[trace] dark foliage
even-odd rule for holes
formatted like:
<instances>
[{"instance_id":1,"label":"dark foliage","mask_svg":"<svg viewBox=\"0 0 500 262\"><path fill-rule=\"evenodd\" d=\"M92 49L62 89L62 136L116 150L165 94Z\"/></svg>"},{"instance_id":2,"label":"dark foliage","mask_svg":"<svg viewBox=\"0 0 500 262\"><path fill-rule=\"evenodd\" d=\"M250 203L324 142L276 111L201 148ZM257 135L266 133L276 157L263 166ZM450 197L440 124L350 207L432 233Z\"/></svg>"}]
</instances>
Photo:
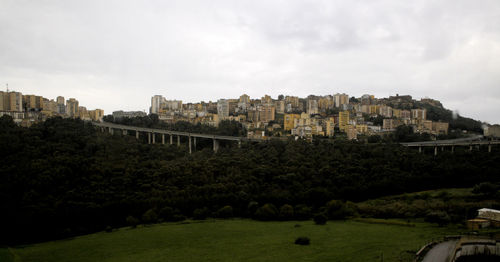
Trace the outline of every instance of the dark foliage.
<instances>
[{"instance_id":1,"label":"dark foliage","mask_svg":"<svg viewBox=\"0 0 500 262\"><path fill-rule=\"evenodd\" d=\"M267 220L280 220L293 214L294 219L310 219L312 214L324 211L337 218L337 213L328 210L327 202L334 198L342 201L346 207L338 217L350 216L349 206L345 200L358 201L388 195L447 187L467 187L484 182L499 183L500 179L496 171L500 169L500 156L495 147L491 154L484 150L470 152L466 149L456 148L455 153L442 152L436 156L390 143L370 144L323 140L310 143L303 141L275 141L243 144L240 149L235 146L222 148L214 155L211 148L199 149L190 156L183 147L157 144L151 146L136 139L134 134L123 136L97 132L91 124L78 120L54 118L28 128L17 127L8 116L0 117L0 207L1 245L41 241L100 231L109 226L113 228L138 224L127 217L140 218L147 223L158 221L179 221L191 216L200 218L227 205L232 207L232 215ZM152 124L158 120L150 118ZM260 207L258 203L268 203Z\"/></svg>"},{"instance_id":2,"label":"dark foliage","mask_svg":"<svg viewBox=\"0 0 500 262\"><path fill-rule=\"evenodd\" d=\"M313 219L316 225L325 225L328 219L326 215L323 213L319 213L314 215Z\"/></svg>"}]
</instances>

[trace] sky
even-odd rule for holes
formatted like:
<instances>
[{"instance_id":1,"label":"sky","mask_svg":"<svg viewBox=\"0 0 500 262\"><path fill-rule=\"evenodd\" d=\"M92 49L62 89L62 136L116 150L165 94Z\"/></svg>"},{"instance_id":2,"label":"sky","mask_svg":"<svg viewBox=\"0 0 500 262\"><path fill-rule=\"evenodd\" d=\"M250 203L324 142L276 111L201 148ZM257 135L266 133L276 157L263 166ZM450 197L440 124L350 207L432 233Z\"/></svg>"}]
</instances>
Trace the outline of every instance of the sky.
<instances>
[{"instance_id":1,"label":"sky","mask_svg":"<svg viewBox=\"0 0 500 262\"><path fill-rule=\"evenodd\" d=\"M500 0L426 0L412 1L390 0L325 0L198 0L166 1L134 0L59 0L0 0L0 89L4 90L8 82L9 89L28 94L35 94L54 99L60 95L66 98L74 97L89 109L101 108L108 114L116 110L149 110L152 95L158 95L187 102L216 101L221 98L237 98L244 93L255 99L267 94L276 99L279 94L305 97L309 95L328 95L343 93L358 97L366 93L381 97L410 94L417 99L428 97L440 100L446 108L457 111L461 115L492 123L500 123Z\"/></svg>"}]
</instances>

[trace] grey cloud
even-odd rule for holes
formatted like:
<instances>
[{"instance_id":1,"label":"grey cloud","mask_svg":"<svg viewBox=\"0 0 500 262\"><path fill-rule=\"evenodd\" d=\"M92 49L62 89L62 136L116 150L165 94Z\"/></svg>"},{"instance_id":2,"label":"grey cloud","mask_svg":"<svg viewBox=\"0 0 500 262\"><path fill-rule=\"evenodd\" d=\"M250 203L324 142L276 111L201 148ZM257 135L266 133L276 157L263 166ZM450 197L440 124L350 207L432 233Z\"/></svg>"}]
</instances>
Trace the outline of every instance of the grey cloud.
<instances>
[{"instance_id":1,"label":"grey cloud","mask_svg":"<svg viewBox=\"0 0 500 262\"><path fill-rule=\"evenodd\" d=\"M4 0L0 4L0 83L8 81L12 88L49 97L59 95L74 96L90 107L103 107L108 112L120 109L148 109L150 96L157 94L186 101L215 100L222 97L236 97L243 93L256 97L269 94L275 97L280 93L306 96L310 94L329 94L342 91L357 96L368 92L385 97L395 93L434 97L465 115L469 112L483 120L500 123L500 117L492 113L499 111L499 90L500 48L500 4L497 0L393 1L389 0L341 1L276 0L272 1L233 1L227 0L199 1L37 1Z\"/></svg>"}]
</instances>

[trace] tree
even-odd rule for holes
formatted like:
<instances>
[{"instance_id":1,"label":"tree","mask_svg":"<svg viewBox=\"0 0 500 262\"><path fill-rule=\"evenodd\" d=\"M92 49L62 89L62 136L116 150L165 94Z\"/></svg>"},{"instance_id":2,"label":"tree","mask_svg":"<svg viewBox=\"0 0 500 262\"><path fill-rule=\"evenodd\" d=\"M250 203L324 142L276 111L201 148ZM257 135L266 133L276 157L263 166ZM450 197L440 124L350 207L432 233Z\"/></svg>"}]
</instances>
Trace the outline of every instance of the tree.
<instances>
[{"instance_id":1,"label":"tree","mask_svg":"<svg viewBox=\"0 0 500 262\"><path fill-rule=\"evenodd\" d=\"M227 205L221 208L217 211L217 217L222 218L229 218L233 216L233 208L231 206Z\"/></svg>"},{"instance_id":2,"label":"tree","mask_svg":"<svg viewBox=\"0 0 500 262\"><path fill-rule=\"evenodd\" d=\"M286 204L280 208L280 212L279 215L282 220L292 220L294 217L294 211L293 206Z\"/></svg>"},{"instance_id":3,"label":"tree","mask_svg":"<svg viewBox=\"0 0 500 262\"><path fill-rule=\"evenodd\" d=\"M140 221L136 218L132 216L128 216L126 219L126 223L133 228L134 228L138 225Z\"/></svg>"},{"instance_id":4,"label":"tree","mask_svg":"<svg viewBox=\"0 0 500 262\"><path fill-rule=\"evenodd\" d=\"M324 213L319 213L315 215L314 215L313 219L316 225L325 225L326 223L328 218L327 217Z\"/></svg>"},{"instance_id":5,"label":"tree","mask_svg":"<svg viewBox=\"0 0 500 262\"><path fill-rule=\"evenodd\" d=\"M272 204L268 203L262 206L263 207L258 208L255 214L255 217L260 220L273 220L277 218L278 218L279 213L278 209Z\"/></svg>"},{"instance_id":6,"label":"tree","mask_svg":"<svg viewBox=\"0 0 500 262\"><path fill-rule=\"evenodd\" d=\"M142 217L143 223L148 224L156 223L158 220L158 216L154 209L149 209L144 213Z\"/></svg>"}]
</instances>

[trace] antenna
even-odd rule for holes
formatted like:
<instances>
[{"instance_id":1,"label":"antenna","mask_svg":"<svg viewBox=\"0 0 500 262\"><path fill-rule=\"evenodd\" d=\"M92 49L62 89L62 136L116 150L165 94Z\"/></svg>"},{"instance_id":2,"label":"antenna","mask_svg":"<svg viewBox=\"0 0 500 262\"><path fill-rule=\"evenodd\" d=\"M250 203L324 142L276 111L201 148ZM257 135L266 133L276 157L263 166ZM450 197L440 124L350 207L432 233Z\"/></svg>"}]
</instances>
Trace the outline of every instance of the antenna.
<instances>
[{"instance_id":1,"label":"antenna","mask_svg":"<svg viewBox=\"0 0 500 262\"><path fill-rule=\"evenodd\" d=\"M9 92L8 83L6 83L6 88L7 94Z\"/></svg>"}]
</instances>

